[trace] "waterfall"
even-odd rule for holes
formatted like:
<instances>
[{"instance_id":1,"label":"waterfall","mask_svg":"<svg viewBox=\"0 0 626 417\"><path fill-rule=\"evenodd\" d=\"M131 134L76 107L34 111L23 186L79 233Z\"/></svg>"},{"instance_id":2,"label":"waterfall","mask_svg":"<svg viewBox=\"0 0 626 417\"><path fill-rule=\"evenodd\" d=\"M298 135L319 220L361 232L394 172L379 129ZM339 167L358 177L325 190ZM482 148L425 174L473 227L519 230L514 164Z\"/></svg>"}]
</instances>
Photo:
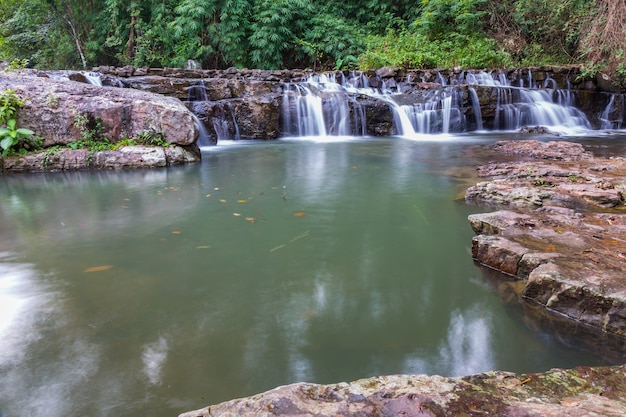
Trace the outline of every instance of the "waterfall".
<instances>
[{"instance_id":1,"label":"waterfall","mask_svg":"<svg viewBox=\"0 0 626 417\"><path fill-rule=\"evenodd\" d=\"M287 136L345 136L364 135L366 131L364 110L351 92L355 89L354 84L364 85L364 79L358 77L348 80L343 80L343 85L336 82L334 74L328 75L323 74L310 77L303 83L286 85L283 94L283 130Z\"/></svg>"},{"instance_id":2,"label":"waterfall","mask_svg":"<svg viewBox=\"0 0 626 417\"><path fill-rule=\"evenodd\" d=\"M103 86L101 78L101 74L96 72L84 72L83 74L85 78L88 83L96 86L101 87Z\"/></svg>"},{"instance_id":3,"label":"waterfall","mask_svg":"<svg viewBox=\"0 0 626 417\"><path fill-rule=\"evenodd\" d=\"M479 101L478 95L474 87L469 87L468 90L470 94L472 102L472 106L476 121L476 130L480 131L483 130L482 114Z\"/></svg>"},{"instance_id":4,"label":"waterfall","mask_svg":"<svg viewBox=\"0 0 626 417\"><path fill-rule=\"evenodd\" d=\"M232 108L228 102L224 105L213 106L213 111L212 124L218 141L227 139L240 140L239 128ZM234 135L229 134L231 130L230 128L231 124L233 127Z\"/></svg>"},{"instance_id":5,"label":"waterfall","mask_svg":"<svg viewBox=\"0 0 626 417\"><path fill-rule=\"evenodd\" d=\"M626 127L624 123L626 116L626 94L610 94L610 99L599 118L601 123L601 129L610 130L618 130Z\"/></svg>"},{"instance_id":6,"label":"waterfall","mask_svg":"<svg viewBox=\"0 0 626 417\"><path fill-rule=\"evenodd\" d=\"M209 99L206 88L204 80L201 79L194 84L190 84L187 90L188 97L187 100L191 102L200 102L209 101Z\"/></svg>"},{"instance_id":7,"label":"waterfall","mask_svg":"<svg viewBox=\"0 0 626 417\"><path fill-rule=\"evenodd\" d=\"M198 118L194 112L192 112L192 117L197 128L199 133L197 143L199 147L205 147L213 145L212 141L208 132L203 122Z\"/></svg>"}]
</instances>

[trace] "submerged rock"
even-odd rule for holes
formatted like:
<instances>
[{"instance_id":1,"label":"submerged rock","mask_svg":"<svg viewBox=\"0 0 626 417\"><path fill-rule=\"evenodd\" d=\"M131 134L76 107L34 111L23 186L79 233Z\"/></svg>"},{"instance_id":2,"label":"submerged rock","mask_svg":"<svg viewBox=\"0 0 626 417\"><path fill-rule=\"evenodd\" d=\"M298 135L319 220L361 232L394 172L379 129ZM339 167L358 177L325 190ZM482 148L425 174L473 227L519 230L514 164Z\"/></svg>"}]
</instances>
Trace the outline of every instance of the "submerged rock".
<instances>
[{"instance_id":1,"label":"submerged rock","mask_svg":"<svg viewBox=\"0 0 626 417\"><path fill-rule=\"evenodd\" d=\"M543 373L521 374L497 371L462 377L446 378L439 376L413 375L396 375L367 378L349 383L325 385L299 383L281 387L251 397L233 400L182 414L179 417L313 416L324 417L329 416L412 416L416 417L473 416L493 415L498 416L532 416L557 417L589 415L614 416L626 416L626 401L623 396L626 389L626 366L592 368L582 367L570 370L554 369Z\"/></svg>"}]
</instances>

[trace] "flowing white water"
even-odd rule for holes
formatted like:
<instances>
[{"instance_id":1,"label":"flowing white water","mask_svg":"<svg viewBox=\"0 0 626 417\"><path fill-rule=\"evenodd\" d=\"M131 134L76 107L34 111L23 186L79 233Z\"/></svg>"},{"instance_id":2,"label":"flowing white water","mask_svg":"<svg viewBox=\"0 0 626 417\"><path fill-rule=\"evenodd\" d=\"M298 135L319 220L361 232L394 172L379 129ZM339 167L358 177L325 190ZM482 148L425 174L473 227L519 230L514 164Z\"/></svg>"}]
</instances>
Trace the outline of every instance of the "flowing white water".
<instances>
[{"instance_id":1,"label":"flowing white water","mask_svg":"<svg viewBox=\"0 0 626 417\"><path fill-rule=\"evenodd\" d=\"M607 130L617 130L626 128L626 124L622 121L625 119L626 111L626 94L611 94L607 105L600 116L601 128Z\"/></svg>"},{"instance_id":2,"label":"flowing white water","mask_svg":"<svg viewBox=\"0 0 626 417\"><path fill-rule=\"evenodd\" d=\"M198 146L203 147L212 145L211 144L210 136L203 122L192 112L192 117L197 128L199 133L197 141Z\"/></svg>"},{"instance_id":3,"label":"flowing white water","mask_svg":"<svg viewBox=\"0 0 626 417\"><path fill-rule=\"evenodd\" d=\"M541 84L539 89L530 71L518 79L519 87L512 86L504 72L491 73L482 71L461 73L450 85L439 72L436 78L441 87L429 90L420 90L412 94L401 94L402 86L389 87L387 83L376 81L380 88L372 88L368 78L362 74L352 73L337 80L336 74L325 74L310 76L305 82L288 85L285 89L283 104L284 133L288 136L344 136L366 134L365 112L359 104L359 97L367 97L387 103L393 115L394 128L398 136L414 139L432 135L443 135L474 130L485 130L485 125L476 86L494 87L497 91L495 117L488 122L497 131L515 131L527 127L542 126L555 133L566 135L578 135L587 133L592 129L591 124L584 113L576 108L576 96L572 91L555 89L556 81L548 77ZM461 88L457 84L466 84L474 117L470 121L466 120ZM606 112L606 120L613 107L608 106ZM408 78L405 85L411 85Z\"/></svg>"}]
</instances>

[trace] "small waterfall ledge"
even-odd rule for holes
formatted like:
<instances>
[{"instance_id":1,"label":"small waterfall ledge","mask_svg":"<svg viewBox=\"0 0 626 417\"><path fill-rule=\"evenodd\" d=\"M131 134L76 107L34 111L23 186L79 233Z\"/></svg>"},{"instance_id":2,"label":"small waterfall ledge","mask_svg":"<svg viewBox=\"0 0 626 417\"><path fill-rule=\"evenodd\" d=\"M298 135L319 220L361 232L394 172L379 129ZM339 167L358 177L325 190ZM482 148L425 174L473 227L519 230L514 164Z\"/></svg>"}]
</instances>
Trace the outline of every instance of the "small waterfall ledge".
<instances>
[{"instance_id":1,"label":"small waterfall ledge","mask_svg":"<svg viewBox=\"0 0 626 417\"><path fill-rule=\"evenodd\" d=\"M92 71L100 73L102 85L146 90L180 98L206 128L207 139L202 145L213 144L222 139L271 139L308 136L336 137L355 136L400 136L409 138L480 131L518 131L540 126L553 133L568 136L587 134L591 131L609 132L626 128L626 93L616 90L601 77L594 79L582 77L578 67L549 67L494 71L413 70L409 71L386 68L376 71L338 71L318 74L307 71L290 70L272 71L229 69L225 70L121 68L97 67Z\"/></svg>"}]
</instances>

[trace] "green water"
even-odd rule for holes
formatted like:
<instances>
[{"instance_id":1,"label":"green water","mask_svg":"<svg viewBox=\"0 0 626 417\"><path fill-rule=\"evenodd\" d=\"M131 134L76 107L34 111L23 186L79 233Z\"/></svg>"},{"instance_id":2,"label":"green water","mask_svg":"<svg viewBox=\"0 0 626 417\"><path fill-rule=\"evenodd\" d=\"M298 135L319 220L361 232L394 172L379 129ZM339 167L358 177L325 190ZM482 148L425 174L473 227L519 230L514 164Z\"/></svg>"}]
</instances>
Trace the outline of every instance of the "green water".
<instances>
[{"instance_id":1,"label":"green water","mask_svg":"<svg viewBox=\"0 0 626 417\"><path fill-rule=\"evenodd\" d=\"M0 416L167 416L298 381L326 383L348 381L377 374L412 373L459 375L495 369L528 372L564 366L601 364L607 361L581 347L567 346L549 334L527 326L517 310L506 305L488 285L470 255L472 233L466 215L482 210L457 199L464 186L447 174L473 162L472 146L462 142L416 142L392 138L326 143L288 141L219 147L205 154L202 164L149 171L0 176Z\"/></svg>"}]
</instances>

